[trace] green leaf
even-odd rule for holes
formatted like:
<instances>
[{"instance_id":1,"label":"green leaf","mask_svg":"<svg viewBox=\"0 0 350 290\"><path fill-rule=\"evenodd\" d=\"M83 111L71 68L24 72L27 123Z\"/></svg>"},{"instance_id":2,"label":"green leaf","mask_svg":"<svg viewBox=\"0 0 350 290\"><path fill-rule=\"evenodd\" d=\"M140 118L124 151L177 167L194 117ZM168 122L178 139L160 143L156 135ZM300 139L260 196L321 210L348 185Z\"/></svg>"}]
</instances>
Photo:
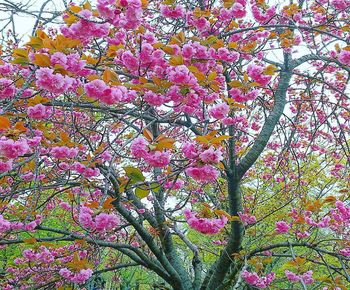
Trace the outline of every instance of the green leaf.
<instances>
[{"instance_id":1,"label":"green leaf","mask_svg":"<svg viewBox=\"0 0 350 290\"><path fill-rule=\"evenodd\" d=\"M141 169L129 166L128 167L124 167L125 172L127 176L131 181L133 183L138 182L142 182L146 179L145 178L140 170Z\"/></svg>"},{"instance_id":2,"label":"green leaf","mask_svg":"<svg viewBox=\"0 0 350 290\"><path fill-rule=\"evenodd\" d=\"M159 183L155 182L154 182L150 184L150 188L153 192L158 193L161 189L161 187Z\"/></svg>"},{"instance_id":3,"label":"green leaf","mask_svg":"<svg viewBox=\"0 0 350 290\"><path fill-rule=\"evenodd\" d=\"M148 187L146 188L139 187L135 189L135 195L139 198L141 199L147 197L149 195L150 189Z\"/></svg>"}]
</instances>

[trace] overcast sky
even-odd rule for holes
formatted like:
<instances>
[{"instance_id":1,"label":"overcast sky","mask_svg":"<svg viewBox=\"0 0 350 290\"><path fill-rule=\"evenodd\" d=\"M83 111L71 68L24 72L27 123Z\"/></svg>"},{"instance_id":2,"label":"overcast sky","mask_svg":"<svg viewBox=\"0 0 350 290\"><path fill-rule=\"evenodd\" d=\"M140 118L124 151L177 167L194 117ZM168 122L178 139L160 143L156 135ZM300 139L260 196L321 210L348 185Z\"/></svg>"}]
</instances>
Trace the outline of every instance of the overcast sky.
<instances>
[{"instance_id":1,"label":"overcast sky","mask_svg":"<svg viewBox=\"0 0 350 290\"><path fill-rule=\"evenodd\" d=\"M0 0L0 7L2 8L0 12L0 27L6 24L8 20L10 13L8 13L3 9L4 5L8 5L6 4L12 3L19 6L22 6L27 3L29 4L25 6L23 10L33 12L36 16L40 10L40 9L45 2L47 2L44 11L64 11L64 5L62 0L28 0L24 1L18 0ZM36 19L27 14L23 13L18 13L14 15L16 33L18 34L18 38L22 38L22 41L28 41L29 35L31 35L34 24Z\"/></svg>"}]
</instances>

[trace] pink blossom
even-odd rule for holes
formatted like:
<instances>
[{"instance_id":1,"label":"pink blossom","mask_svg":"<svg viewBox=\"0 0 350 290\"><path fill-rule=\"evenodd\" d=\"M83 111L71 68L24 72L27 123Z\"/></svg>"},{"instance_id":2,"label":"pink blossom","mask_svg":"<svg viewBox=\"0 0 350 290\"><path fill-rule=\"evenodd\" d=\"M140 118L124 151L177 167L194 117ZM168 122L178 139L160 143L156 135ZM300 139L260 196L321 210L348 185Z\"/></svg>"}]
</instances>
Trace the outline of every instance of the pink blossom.
<instances>
[{"instance_id":1,"label":"pink blossom","mask_svg":"<svg viewBox=\"0 0 350 290\"><path fill-rule=\"evenodd\" d=\"M5 218L4 219L2 215L0 215L0 233L2 233L7 231L11 229L11 223L7 220Z\"/></svg>"},{"instance_id":2,"label":"pink blossom","mask_svg":"<svg viewBox=\"0 0 350 290\"><path fill-rule=\"evenodd\" d=\"M230 106L225 103L221 103L216 105L210 109L209 110L209 114L214 118L218 119L222 119L226 117L230 110Z\"/></svg>"},{"instance_id":3,"label":"pink blossom","mask_svg":"<svg viewBox=\"0 0 350 290\"><path fill-rule=\"evenodd\" d=\"M341 249L339 252L340 254L346 257L350 257L350 248L349 247L347 248Z\"/></svg>"},{"instance_id":4,"label":"pink blossom","mask_svg":"<svg viewBox=\"0 0 350 290\"><path fill-rule=\"evenodd\" d=\"M167 166L170 162L170 156L168 152L154 151L153 151L149 153L144 157L146 162L151 166L154 167L163 167Z\"/></svg>"},{"instance_id":5,"label":"pink blossom","mask_svg":"<svg viewBox=\"0 0 350 290\"><path fill-rule=\"evenodd\" d=\"M223 61L230 62L236 62L239 58L239 53L232 51L224 47L222 47L217 50L217 54L216 58Z\"/></svg>"},{"instance_id":6,"label":"pink blossom","mask_svg":"<svg viewBox=\"0 0 350 290\"><path fill-rule=\"evenodd\" d=\"M56 146L52 148L50 152L51 156L58 159L68 158L72 158L76 157L79 151L77 148L70 148L66 146Z\"/></svg>"},{"instance_id":7,"label":"pink blossom","mask_svg":"<svg viewBox=\"0 0 350 290\"><path fill-rule=\"evenodd\" d=\"M254 64L250 64L249 66L248 64L247 71L248 75L256 82L260 85L262 86L266 86L270 81L271 80L271 76L263 74L264 70L265 69L261 66L256 65Z\"/></svg>"},{"instance_id":8,"label":"pink blossom","mask_svg":"<svg viewBox=\"0 0 350 290\"><path fill-rule=\"evenodd\" d=\"M48 107L41 104L38 104L32 107L28 107L27 112L27 113L30 118L37 119L45 119L49 117L52 112L52 110Z\"/></svg>"},{"instance_id":9,"label":"pink blossom","mask_svg":"<svg viewBox=\"0 0 350 290\"><path fill-rule=\"evenodd\" d=\"M184 213L186 218L187 222L191 228L195 229L195 230L204 234L217 234L226 224L228 220L226 216L222 215L220 219L216 219L198 218L196 214L188 209L185 209Z\"/></svg>"},{"instance_id":10,"label":"pink blossom","mask_svg":"<svg viewBox=\"0 0 350 290\"><path fill-rule=\"evenodd\" d=\"M183 7L179 5L174 6L176 7L171 7L167 5L160 5L160 9L162 16L169 18L174 18L172 19L180 18L184 17L184 14L185 12Z\"/></svg>"},{"instance_id":11,"label":"pink blossom","mask_svg":"<svg viewBox=\"0 0 350 290\"><path fill-rule=\"evenodd\" d=\"M234 3L231 9L232 13L231 12L232 16L232 17L237 18L241 18L245 17L246 13L245 7L240 3L236 2L237 3Z\"/></svg>"},{"instance_id":12,"label":"pink blossom","mask_svg":"<svg viewBox=\"0 0 350 290\"><path fill-rule=\"evenodd\" d=\"M313 272L314 271L310 270L308 271L303 274L302 275L302 279L306 285L309 285L314 283L314 279L312 278Z\"/></svg>"},{"instance_id":13,"label":"pink blossom","mask_svg":"<svg viewBox=\"0 0 350 290\"><path fill-rule=\"evenodd\" d=\"M9 161L0 161L0 173L3 173L9 171L13 168L13 164L12 160L7 160Z\"/></svg>"},{"instance_id":14,"label":"pink blossom","mask_svg":"<svg viewBox=\"0 0 350 290\"><path fill-rule=\"evenodd\" d=\"M149 104L153 106L160 106L167 102L167 98L163 95L154 93L155 92L149 91L144 94L143 99Z\"/></svg>"},{"instance_id":15,"label":"pink blossom","mask_svg":"<svg viewBox=\"0 0 350 290\"><path fill-rule=\"evenodd\" d=\"M14 70L14 66L12 64L8 63L3 63L5 64L0 65L0 74L5 75L10 75L12 74Z\"/></svg>"},{"instance_id":16,"label":"pink blossom","mask_svg":"<svg viewBox=\"0 0 350 290\"><path fill-rule=\"evenodd\" d=\"M210 28L210 23L206 18L202 17L199 18L193 21L194 26L198 29L197 30L201 32L206 31Z\"/></svg>"},{"instance_id":17,"label":"pink blossom","mask_svg":"<svg viewBox=\"0 0 350 290\"><path fill-rule=\"evenodd\" d=\"M333 0L332 2L331 0L331 4L337 9L340 10L344 10L350 6L350 1L348 0Z\"/></svg>"},{"instance_id":18,"label":"pink blossom","mask_svg":"<svg viewBox=\"0 0 350 290\"><path fill-rule=\"evenodd\" d=\"M97 79L95 79L86 84L84 88L88 97L97 98L99 98L108 88L104 81Z\"/></svg>"},{"instance_id":19,"label":"pink blossom","mask_svg":"<svg viewBox=\"0 0 350 290\"><path fill-rule=\"evenodd\" d=\"M169 180L164 183L164 188L167 189L177 190L183 187L184 183L184 181L180 179L175 180L177 181Z\"/></svg>"},{"instance_id":20,"label":"pink blossom","mask_svg":"<svg viewBox=\"0 0 350 290\"><path fill-rule=\"evenodd\" d=\"M112 214L100 213L100 214L96 216L95 221L96 227L96 231L100 232L105 231L111 230L115 228L119 223L120 221L118 217L114 214Z\"/></svg>"},{"instance_id":21,"label":"pink blossom","mask_svg":"<svg viewBox=\"0 0 350 290\"><path fill-rule=\"evenodd\" d=\"M26 140L21 140L15 141L11 139L5 139L1 138L0 141L0 157L13 158L11 159L16 158L22 155L23 155L29 151L29 147Z\"/></svg>"},{"instance_id":22,"label":"pink blossom","mask_svg":"<svg viewBox=\"0 0 350 290\"><path fill-rule=\"evenodd\" d=\"M280 234L287 233L289 231L290 227L286 222L282 221L277 221L275 225L276 225L275 231Z\"/></svg>"},{"instance_id":23,"label":"pink blossom","mask_svg":"<svg viewBox=\"0 0 350 290\"><path fill-rule=\"evenodd\" d=\"M70 77L61 75L62 74L55 74L53 73L53 69L47 68L40 68L36 71L35 75L37 80L36 79L36 84L39 89L47 90L48 91L56 95L64 93L68 91L68 90L71 86L73 82L73 81Z\"/></svg>"},{"instance_id":24,"label":"pink blossom","mask_svg":"<svg viewBox=\"0 0 350 290\"><path fill-rule=\"evenodd\" d=\"M84 207L81 207L78 219L80 224L85 228L90 228L94 227L95 224L94 224L92 216L93 212L92 210L87 207L83 206Z\"/></svg>"},{"instance_id":25,"label":"pink blossom","mask_svg":"<svg viewBox=\"0 0 350 290\"><path fill-rule=\"evenodd\" d=\"M314 283L314 279L312 278L313 272L314 271L310 270L300 275L298 275L288 270L285 270L285 274L288 280L292 282L296 282L303 281L306 285L310 285L310 284Z\"/></svg>"},{"instance_id":26,"label":"pink blossom","mask_svg":"<svg viewBox=\"0 0 350 290\"><path fill-rule=\"evenodd\" d=\"M217 163L221 161L223 159L221 150L215 150L215 149L212 145L210 148L202 152L199 156L200 159L205 163Z\"/></svg>"},{"instance_id":27,"label":"pink blossom","mask_svg":"<svg viewBox=\"0 0 350 290\"><path fill-rule=\"evenodd\" d=\"M61 270L60 268L59 275L63 277L63 278L70 279L72 275L72 272L67 268L62 268Z\"/></svg>"},{"instance_id":28,"label":"pink blossom","mask_svg":"<svg viewBox=\"0 0 350 290\"><path fill-rule=\"evenodd\" d=\"M73 276L70 280L75 283L81 284L86 282L92 275L93 273L92 269L82 269Z\"/></svg>"},{"instance_id":29,"label":"pink blossom","mask_svg":"<svg viewBox=\"0 0 350 290\"><path fill-rule=\"evenodd\" d=\"M300 281L301 277L300 279L300 276L288 270L285 270L285 274L288 280L292 282L295 282Z\"/></svg>"},{"instance_id":30,"label":"pink blossom","mask_svg":"<svg viewBox=\"0 0 350 290\"><path fill-rule=\"evenodd\" d=\"M253 215L249 215L251 214L239 212L238 214L240 218L244 225L250 225L256 223L256 217Z\"/></svg>"},{"instance_id":31,"label":"pink blossom","mask_svg":"<svg viewBox=\"0 0 350 290\"><path fill-rule=\"evenodd\" d=\"M80 20L74 23L68 27L66 26L61 27L61 31L64 36L67 37L80 40L85 44L89 42L92 38L97 37L104 37L108 35L109 31L109 23L95 23L84 19L80 19ZM90 10L83 10L77 13L84 18L89 19L93 16Z\"/></svg>"},{"instance_id":32,"label":"pink blossom","mask_svg":"<svg viewBox=\"0 0 350 290\"><path fill-rule=\"evenodd\" d=\"M197 150L196 145L192 143L187 142L183 145L182 152L184 153L185 157L189 159L193 159L197 157L198 157L199 153Z\"/></svg>"},{"instance_id":33,"label":"pink blossom","mask_svg":"<svg viewBox=\"0 0 350 290\"><path fill-rule=\"evenodd\" d=\"M27 249L23 251L22 254L24 258L28 259L28 261L35 261L36 259L36 253L31 249Z\"/></svg>"},{"instance_id":34,"label":"pink blossom","mask_svg":"<svg viewBox=\"0 0 350 290\"><path fill-rule=\"evenodd\" d=\"M137 70L139 66L139 62L138 60L131 52L127 51L125 52L124 52L121 59L126 68L127 68L132 71L133 71Z\"/></svg>"},{"instance_id":35,"label":"pink blossom","mask_svg":"<svg viewBox=\"0 0 350 290\"><path fill-rule=\"evenodd\" d=\"M268 274L264 277L259 277L257 273L253 272L254 273L249 272L246 270L244 270L241 274L242 278L246 281L247 284L254 286L260 289L262 289L266 288L272 283L275 278L275 273L272 272Z\"/></svg>"},{"instance_id":36,"label":"pink blossom","mask_svg":"<svg viewBox=\"0 0 350 290\"><path fill-rule=\"evenodd\" d=\"M194 179L199 182L203 183L216 181L219 175L219 171L214 167L210 165L203 165L205 166L197 167L190 167L185 170L186 174Z\"/></svg>"},{"instance_id":37,"label":"pink blossom","mask_svg":"<svg viewBox=\"0 0 350 290\"><path fill-rule=\"evenodd\" d=\"M142 137L138 137L134 139L130 147L131 153L134 157L139 158L145 158L148 154L149 149L148 148L148 142Z\"/></svg>"},{"instance_id":38,"label":"pink blossom","mask_svg":"<svg viewBox=\"0 0 350 290\"><path fill-rule=\"evenodd\" d=\"M254 100L258 97L259 91L259 90L254 89L249 91L246 93L242 93L240 89L236 88L232 88L229 92L230 96L237 102L246 102L250 100Z\"/></svg>"},{"instance_id":39,"label":"pink blossom","mask_svg":"<svg viewBox=\"0 0 350 290\"><path fill-rule=\"evenodd\" d=\"M169 81L173 82L175 84L192 84L196 83L196 81L194 77L187 67L184 65L178 65L180 66L171 67L169 70L168 75Z\"/></svg>"},{"instance_id":40,"label":"pink blossom","mask_svg":"<svg viewBox=\"0 0 350 290\"><path fill-rule=\"evenodd\" d=\"M51 55L50 59L51 63L51 65L59 65L63 67L64 68L66 68L67 58L67 57L64 53L60 52L55 52L55 53Z\"/></svg>"},{"instance_id":41,"label":"pink blossom","mask_svg":"<svg viewBox=\"0 0 350 290\"><path fill-rule=\"evenodd\" d=\"M13 82L13 81L3 78L1 78L0 81L0 100L3 99L10 98L14 97L14 96L16 92L16 88Z\"/></svg>"},{"instance_id":42,"label":"pink blossom","mask_svg":"<svg viewBox=\"0 0 350 290\"><path fill-rule=\"evenodd\" d=\"M32 231L30 232L34 231L34 229L38 226L38 222L36 221L32 221L30 222L24 226L24 229L27 231Z\"/></svg>"},{"instance_id":43,"label":"pink blossom","mask_svg":"<svg viewBox=\"0 0 350 290\"><path fill-rule=\"evenodd\" d=\"M184 44L182 48L182 54L184 58L188 58L188 59L192 58L192 57L194 53L194 49L192 45L190 44Z\"/></svg>"}]
</instances>

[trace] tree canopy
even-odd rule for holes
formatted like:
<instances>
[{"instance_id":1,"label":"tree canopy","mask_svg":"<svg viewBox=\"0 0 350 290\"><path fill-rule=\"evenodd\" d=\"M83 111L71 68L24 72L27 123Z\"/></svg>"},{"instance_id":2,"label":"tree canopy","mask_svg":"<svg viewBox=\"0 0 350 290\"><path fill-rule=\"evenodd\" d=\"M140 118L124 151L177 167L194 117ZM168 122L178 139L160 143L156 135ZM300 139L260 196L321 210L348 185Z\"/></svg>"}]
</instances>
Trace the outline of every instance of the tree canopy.
<instances>
[{"instance_id":1,"label":"tree canopy","mask_svg":"<svg viewBox=\"0 0 350 290\"><path fill-rule=\"evenodd\" d=\"M23 5L6 0L0 4L7 24L2 28L0 70L0 288L5 290L18 289L105 289L127 285L134 289L178 289L182 290L247 289L303 289L345 290L350 288L349 122L350 118L349 88L350 70L350 0L275 1L253 0L164 0L102 0L78 3L64 3L66 11L48 11L49 0L34 12ZM21 41L15 30L15 16L22 13L36 18L30 41Z\"/></svg>"}]
</instances>

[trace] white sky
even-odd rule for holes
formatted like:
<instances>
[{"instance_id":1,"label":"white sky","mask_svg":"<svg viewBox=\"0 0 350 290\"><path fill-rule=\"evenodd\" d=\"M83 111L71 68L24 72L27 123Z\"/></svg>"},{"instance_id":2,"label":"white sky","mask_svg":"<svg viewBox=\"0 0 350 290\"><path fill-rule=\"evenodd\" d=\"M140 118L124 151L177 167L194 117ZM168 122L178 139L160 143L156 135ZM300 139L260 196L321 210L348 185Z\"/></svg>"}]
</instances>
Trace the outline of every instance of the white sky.
<instances>
[{"instance_id":1,"label":"white sky","mask_svg":"<svg viewBox=\"0 0 350 290\"><path fill-rule=\"evenodd\" d=\"M16 31L18 38L25 42L29 40L29 36L31 35L33 27L35 23L36 19L27 14L19 13L14 16L15 26ZM38 14L38 12L42 6L48 0L28 0L24 1L18 0L0 0L0 7L7 2L14 3L20 5L24 5L25 3L29 3L27 7L26 11L30 11L34 14ZM64 4L62 0L52 0L48 3L47 3L44 10L47 11L64 11ZM0 10L0 19L3 21L0 21L0 27L8 21L2 19L8 18L6 17L11 14Z\"/></svg>"}]
</instances>

